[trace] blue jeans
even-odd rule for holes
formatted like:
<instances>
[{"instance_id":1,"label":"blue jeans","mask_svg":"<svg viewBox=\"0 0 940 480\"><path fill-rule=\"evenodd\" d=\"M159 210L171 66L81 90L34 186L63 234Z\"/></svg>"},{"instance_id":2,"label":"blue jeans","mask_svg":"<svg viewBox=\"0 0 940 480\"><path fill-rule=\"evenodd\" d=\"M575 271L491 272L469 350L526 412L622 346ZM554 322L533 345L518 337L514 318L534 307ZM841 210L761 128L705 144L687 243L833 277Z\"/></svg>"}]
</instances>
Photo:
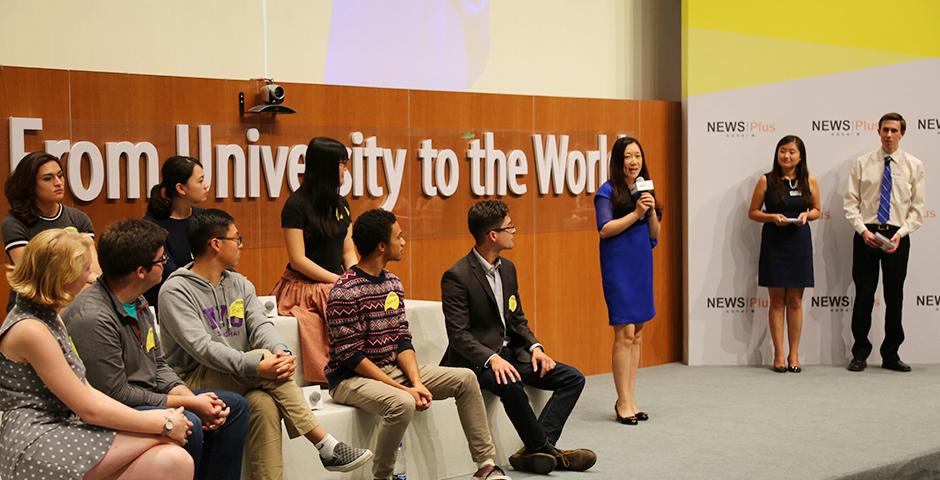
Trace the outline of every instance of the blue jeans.
<instances>
[{"instance_id":1,"label":"blue jeans","mask_svg":"<svg viewBox=\"0 0 940 480\"><path fill-rule=\"evenodd\" d=\"M249 422L249 415L247 403L243 396L228 391L214 390L213 392L231 409L225 423L216 431L202 431L202 422L196 414L188 410L184 412L188 420L193 423L192 432L188 439L188 443L183 447L192 457L195 465L195 478L201 480L224 480L240 478L244 445ZM138 410L162 409L167 407L139 406ZM212 390L193 390L198 395Z\"/></svg>"}]
</instances>

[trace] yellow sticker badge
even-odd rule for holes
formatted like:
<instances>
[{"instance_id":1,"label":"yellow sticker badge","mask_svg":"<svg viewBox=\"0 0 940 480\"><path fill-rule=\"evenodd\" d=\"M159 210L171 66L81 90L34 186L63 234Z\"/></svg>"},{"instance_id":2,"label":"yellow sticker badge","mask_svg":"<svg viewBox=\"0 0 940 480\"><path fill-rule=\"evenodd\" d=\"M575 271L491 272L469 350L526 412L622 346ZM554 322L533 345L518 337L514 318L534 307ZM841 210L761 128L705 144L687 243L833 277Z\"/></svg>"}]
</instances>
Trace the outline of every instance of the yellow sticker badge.
<instances>
[{"instance_id":1,"label":"yellow sticker badge","mask_svg":"<svg viewBox=\"0 0 940 480\"><path fill-rule=\"evenodd\" d=\"M62 229L68 231L72 232L79 233L77 228L73 226L67 226Z\"/></svg>"},{"instance_id":2,"label":"yellow sticker badge","mask_svg":"<svg viewBox=\"0 0 940 480\"><path fill-rule=\"evenodd\" d=\"M78 358L81 359L81 358L75 346L71 336L68 337L69 343L73 351Z\"/></svg>"},{"instance_id":3,"label":"yellow sticker badge","mask_svg":"<svg viewBox=\"0 0 940 480\"><path fill-rule=\"evenodd\" d=\"M386 311L398 309L400 305L400 300L398 295L394 292L389 292L385 300L384 307Z\"/></svg>"},{"instance_id":4,"label":"yellow sticker badge","mask_svg":"<svg viewBox=\"0 0 940 480\"><path fill-rule=\"evenodd\" d=\"M517 308L518 304L517 300L515 295L511 295L508 300L508 307L510 311L511 312L515 312Z\"/></svg>"},{"instance_id":5,"label":"yellow sticker badge","mask_svg":"<svg viewBox=\"0 0 940 480\"><path fill-rule=\"evenodd\" d=\"M234 318L243 319L245 318L244 307L244 301L241 297L230 304L228 311L229 316Z\"/></svg>"},{"instance_id":6,"label":"yellow sticker badge","mask_svg":"<svg viewBox=\"0 0 940 480\"><path fill-rule=\"evenodd\" d=\"M152 327L148 330L145 347L145 351L149 353L155 346L155 342L154 331Z\"/></svg>"}]
</instances>

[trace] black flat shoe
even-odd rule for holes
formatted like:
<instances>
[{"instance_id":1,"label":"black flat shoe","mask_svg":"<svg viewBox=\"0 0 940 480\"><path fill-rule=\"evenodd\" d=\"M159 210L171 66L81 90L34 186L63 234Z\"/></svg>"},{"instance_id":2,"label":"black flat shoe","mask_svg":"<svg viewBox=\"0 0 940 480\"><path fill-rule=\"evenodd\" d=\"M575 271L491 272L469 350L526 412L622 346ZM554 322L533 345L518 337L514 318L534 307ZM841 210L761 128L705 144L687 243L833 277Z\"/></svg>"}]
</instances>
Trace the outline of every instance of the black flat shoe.
<instances>
[{"instance_id":1,"label":"black flat shoe","mask_svg":"<svg viewBox=\"0 0 940 480\"><path fill-rule=\"evenodd\" d=\"M787 366L773 366L771 370L777 373L786 373L788 370Z\"/></svg>"},{"instance_id":2,"label":"black flat shoe","mask_svg":"<svg viewBox=\"0 0 940 480\"><path fill-rule=\"evenodd\" d=\"M633 426L638 425L638 420L636 416L624 417L620 417L618 414L618 418L617 421L622 424L627 425L631 425Z\"/></svg>"},{"instance_id":3,"label":"black flat shoe","mask_svg":"<svg viewBox=\"0 0 940 480\"><path fill-rule=\"evenodd\" d=\"M616 422L627 425L638 425L638 420L637 416L623 417L619 414L619 412L616 407L616 401L614 409L615 407Z\"/></svg>"},{"instance_id":4,"label":"black flat shoe","mask_svg":"<svg viewBox=\"0 0 940 480\"><path fill-rule=\"evenodd\" d=\"M790 366L788 367L788 371L792 373L800 373L803 371L802 370L801 366L797 365L793 366Z\"/></svg>"},{"instance_id":5,"label":"black flat shoe","mask_svg":"<svg viewBox=\"0 0 940 480\"><path fill-rule=\"evenodd\" d=\"M649 416L647 413L640 411L635 414L636 419L639 421L645 421L649 420Z\"/></svg>"}]
</instances>

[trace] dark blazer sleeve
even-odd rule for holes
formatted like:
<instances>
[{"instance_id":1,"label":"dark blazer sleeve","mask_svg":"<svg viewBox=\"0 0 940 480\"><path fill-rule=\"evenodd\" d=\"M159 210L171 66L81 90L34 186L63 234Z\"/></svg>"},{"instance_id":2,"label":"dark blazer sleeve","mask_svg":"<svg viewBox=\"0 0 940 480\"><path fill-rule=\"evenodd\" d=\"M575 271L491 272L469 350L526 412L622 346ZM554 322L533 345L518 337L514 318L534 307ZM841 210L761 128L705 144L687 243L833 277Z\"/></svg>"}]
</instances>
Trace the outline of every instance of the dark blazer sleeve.
<instances>
[{"instance_id":1,"label":"dark blazer sleeve","mask_svg":"<svg viewBox=\"0 0 940 480\"><path fill-rule=\"evenodd\" d=\"M522 347L526 349L530 348L534 343L540 343L529 327L528 322L523 310L521 298L518 289L515 265L507 260L503 259L503 265L501 268L505 268L504 283L503 287L506 298L505 303L508 321L514 333L521 337L525 343ZM516 309L511 312L508 298L515 296Z\"/></svg>"},{"instance_id":2,"label":"dark blazer sleeve","mask_svg":"<svg viewBox=\"0 0 940 480\"><path fill-rule=\"evenodd\" d=\"M442 301L445 324L450 345L449 349L466 359L476 368L482 368L487 360L496 352L482 344L470 331L470 301L468 289L465 282L470 274L460 275L453 268L444 273L441 282Z\"/></svg>"}]
</instances>

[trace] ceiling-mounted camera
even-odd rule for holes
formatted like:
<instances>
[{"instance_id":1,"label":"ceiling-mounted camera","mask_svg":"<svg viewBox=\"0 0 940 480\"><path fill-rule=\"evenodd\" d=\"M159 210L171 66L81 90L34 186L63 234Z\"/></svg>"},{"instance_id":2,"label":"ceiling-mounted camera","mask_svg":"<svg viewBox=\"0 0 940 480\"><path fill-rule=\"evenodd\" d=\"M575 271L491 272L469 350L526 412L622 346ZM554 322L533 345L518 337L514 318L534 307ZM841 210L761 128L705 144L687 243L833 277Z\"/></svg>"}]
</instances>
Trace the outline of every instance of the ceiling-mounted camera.
<instances>
[{"instance_id":1,"label":"ceiling-mounted camera","mask_svg":"<svg viewBox=\"0 0 940 480\"><path fill-rule=\"evenodd\" d=\"M285 96L285 90L281 85L275 84L266 84L261 89L261 99L266 104L279 104L283 103Z\"/></svg>"},{"instance_id":2,"label":"ceiling-mounted camera","mask_svg":"<svg viewBox=\"0 0 940 480\"><path fill-rule=\"evenodd\" d=\"M286 94L285 88L269 79L264 79L265 84L260 88L259 95L261 103L245 110L244 105L244 92L239 92L239 109L241 113L277 113L290 114L297 113L293 109L283 104Z\"/></svg>"}]
</instances>

